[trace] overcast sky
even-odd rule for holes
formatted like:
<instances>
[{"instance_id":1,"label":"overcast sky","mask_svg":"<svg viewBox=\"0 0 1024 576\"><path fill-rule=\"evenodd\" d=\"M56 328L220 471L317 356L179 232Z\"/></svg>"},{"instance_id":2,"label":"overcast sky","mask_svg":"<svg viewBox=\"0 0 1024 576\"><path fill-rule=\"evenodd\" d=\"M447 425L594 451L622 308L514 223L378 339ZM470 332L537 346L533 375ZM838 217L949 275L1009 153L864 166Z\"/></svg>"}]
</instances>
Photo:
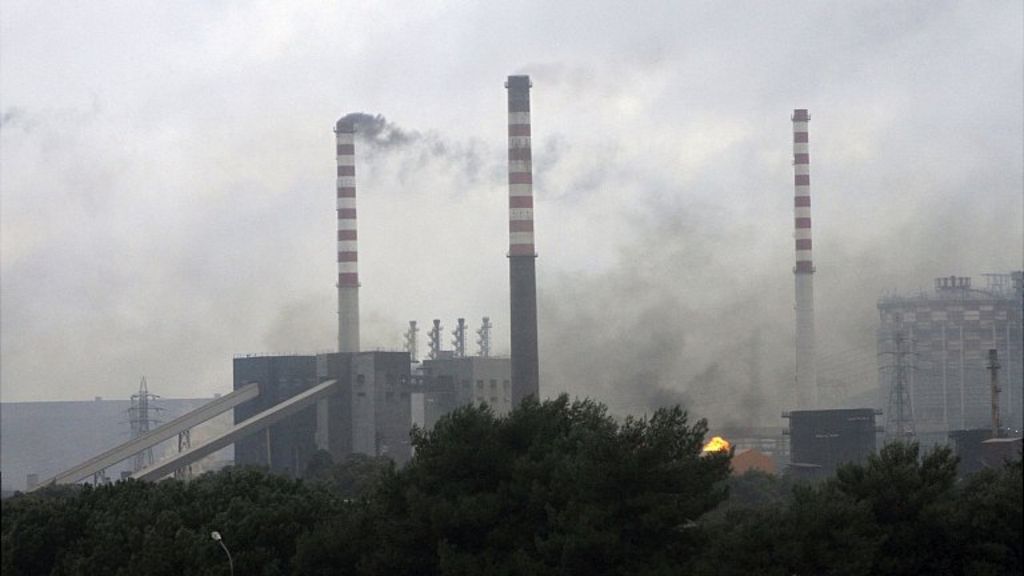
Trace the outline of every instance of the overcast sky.
<instances>
[{"instance_id":1,"label":"overcast sky","mask_svg":"<svg viewBox=\"0 0 1024 576\"><path fill-rule=\"evenodd\" d=\"M532 81L542 392L597 397L623 412L680 399L703 415L771 420L788 401L793 369L792 108L809 108L820 373L846 395L875 386L876 300L883 291L928 289L934 276L1003 272L1023 266L1024 15L1021 2L510 2L48 2L3 0L0 10L0 112L2 116L2 399L13 401L128 397L144 374L152 391L173 398L229 391L233 354L327 351L336 346L334 120L349 112L383 114L400 139L357 143L363 348L399 349L407 321L441 319L449 331L461 315L474 329L485 314L494 320L496 350L508 350L508 300L505 76L526 73Z\"/></svg>"}]
</instances>

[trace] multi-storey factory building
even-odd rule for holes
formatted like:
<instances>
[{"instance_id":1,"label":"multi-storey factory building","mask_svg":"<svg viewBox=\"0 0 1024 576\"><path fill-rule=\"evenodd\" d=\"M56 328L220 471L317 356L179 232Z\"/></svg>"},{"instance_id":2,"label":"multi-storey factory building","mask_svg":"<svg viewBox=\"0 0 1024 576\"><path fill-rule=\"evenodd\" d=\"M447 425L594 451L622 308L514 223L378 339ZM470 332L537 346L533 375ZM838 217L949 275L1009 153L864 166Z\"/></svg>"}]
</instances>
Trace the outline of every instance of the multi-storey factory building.
<instances>
[{"instance_id":1,"label":"multi-storey factory building","mask_svg":"<svg viewBox=\"0 0 1024 576\"><path fill-rule=\"evenodd\" d=\"M260 384L260 396L239 406L233 410L236 424L273 407L327 380L337 380L332 393L322 400L258 432L235 442L235 464L265 467L277 473L301 476L314 452L320 449L329 451L337 462L354 453L389 457L401 465L411 457L409 434L411 427L410 396L410 364L407 352L370 352L291 356L247 356L234 359L234 386L236 390L252 383Z\"/></svg>"},{"instance_id":2,"label":"multi-storey factory building","mask_svg":"<svg viewBox=\"0 0 1024 576\"><path fill-rule=\"evenodd\" d=\"M1024 273L1019 271L1009 274L986 274L984 287L977 287L968 276L936 278L933 292L910 295L888 295L879 300L880 323L877 339L883 407L897 385L903 386L910 401L909 411L916 436L924 443L946 442L950 431L991 427L993 398L989 365L989 350L996 350L998 361L998 409L1003 427L1020 430L1022 426L1022 381L1022 352L1024 345L1022 334L1022 308L1024 304Z\"/></svg>"},{"instance_id":3,"label":"multi-storey factory building","mask_svg":"<svg viewBox=\"0 0 1024 576\"><path fill-rule=\"evenodd\" d=\"M429 430L440 417L460 406L486 404L498 415L505 415L512 410L511 367L510 358L474 356L476 357L447 357L425 360L422 365L424 402L424 424Z\"/></svg>"},{"instance_id":4,"label":"multi-storey factory building","mask_svg":"<svg viewBox=\"0 0 1024 576\"><path fill-rule=\"evenodd\" d=\"M340 383L337 392L319 406L318 428L320 432L318 442L321 447L331 452L336 461L351 453L389 457L401 466L411 458L410 430L412 426L410 400L411 386L410 359L407 352L372 351L353 354L327 354L320 357L320 376L322 380L334 379Z\"/></svg>"},{"instance_id":5,"label":"multi-storey factory building","mask_svg":"<svg viewBox=\"0 0 1024 576\"><path fill-rule=\"evenodd\" d=\"M250 383L259 383L261 395L234 408L234 422L238 424L317 384L316 357L311 355L271 356L250 355L235 358L233 364L233 389L237 390ZM301 475L309 459L316 450L314 439L316 430L316 406L311 406L259 432L238 440L235 444L235 464L239 465L264 467L274 472L291 476Z\"/></svg>"}]
</instances>

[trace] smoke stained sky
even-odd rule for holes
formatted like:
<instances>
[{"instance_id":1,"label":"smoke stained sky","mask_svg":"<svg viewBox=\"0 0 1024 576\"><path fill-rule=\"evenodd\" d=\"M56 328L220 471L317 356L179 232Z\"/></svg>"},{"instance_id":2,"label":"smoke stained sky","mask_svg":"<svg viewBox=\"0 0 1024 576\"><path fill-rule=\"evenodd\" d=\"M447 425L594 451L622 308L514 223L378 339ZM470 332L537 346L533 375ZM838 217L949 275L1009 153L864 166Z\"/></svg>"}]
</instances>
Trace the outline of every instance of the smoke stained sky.
<instances>
[{"instance_id":1,"label":"smoke stained sky","mask_svg":"<svg viewBox=\"0 0 1024 576\"><path fill-rule=\"evenodd\" d=\"M145 374L153 390L167 397L202 396L229 390L232 354L329 351L335 344L333 124L354 111L385 118L392 136L357 143L363 347L399 348L406 321L441 318L449 332L460 315L475 328L481 316L492 316L497 350L508 350L505 76L527 73L532 77L542 392L597 396L620 410L641 410L675 397L713 416L771 420L787 402L786 383L792 379L792 220L791 109L810 108L817 316L824 376L837 378L851 394L873 386L875 301L883 290L927 288L934 276L1016 270L1023 264L1024 12L1019 2L832 2L595 4L588 2L423 5L390 3L237 2L180 4L149 2L38 3L7 0L0 14L0 125L2 396L5 401L125 397ZM751 341L760 329L760 376L749 374Z\"/></svg>"}]
</instances>

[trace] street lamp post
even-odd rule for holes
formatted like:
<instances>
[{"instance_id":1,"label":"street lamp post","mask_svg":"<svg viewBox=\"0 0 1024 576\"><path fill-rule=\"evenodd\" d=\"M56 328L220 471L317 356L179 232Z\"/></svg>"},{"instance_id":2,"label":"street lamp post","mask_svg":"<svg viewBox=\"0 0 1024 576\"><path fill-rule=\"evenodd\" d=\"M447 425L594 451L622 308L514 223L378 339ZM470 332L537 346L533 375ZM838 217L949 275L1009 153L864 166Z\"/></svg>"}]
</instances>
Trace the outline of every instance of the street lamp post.
<instances>
[{"instance_id":1,"label":"street lamp post","mask_svg":"<svg viewBox=\"0 0 1024 576\"><path fill-rule=\"evenodd\" d=\"M228 558L229 563L229 567L231 576L234 576L233 559L230 552L224 543L222 539L221 534L217 531L211 531L211 538L215 541L222 547L226 554Z\"/></svg>"}]
</instances>

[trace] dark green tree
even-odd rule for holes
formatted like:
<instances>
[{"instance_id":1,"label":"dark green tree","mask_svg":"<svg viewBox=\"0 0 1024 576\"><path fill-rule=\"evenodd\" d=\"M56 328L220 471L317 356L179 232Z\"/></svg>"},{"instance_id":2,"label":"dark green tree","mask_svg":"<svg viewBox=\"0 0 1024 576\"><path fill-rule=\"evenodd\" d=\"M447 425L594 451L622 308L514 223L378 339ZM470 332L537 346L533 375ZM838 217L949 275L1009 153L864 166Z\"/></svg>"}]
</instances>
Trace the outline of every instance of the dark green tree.
<instances>
[{"instance_id":1,"label":"dark green tree","mask_svg":"<svg viewBox=\"0 0 1024 576\"><path fill-rule=\"evenodd\" d=\"M702 420L692 425L679 407L657 411L650 419L628 419L621 425L609 416L603 406L591 401L571 401L565 396L548 402L526 401L506 417L498 418L486 407L464 407L441 419L432 431L415 433L416 458L403 470L385 476L362 512L349 519L369 518L355 542L372 533L372 545L355 555L343 539L354 532L350 524L334 523L333 547L314 535L300 545L296 568L302 573L320 573L328 565L368 574L648 574L672 572L699 552L700 539L694 532L695 521L726 497L722 480L728 475L728 454L699 455L707 425ZM336 551L325 561L312 551Z\"/></svg>"},{"instance_id":2,"label":"dark green tree","mask_svg":"<svg viewBox=\"0 0 1024 576\"><path fill-rule=\"evenodd\" d=\"M939 447L921 456L918 444L897 442L886 445L877 455L871 455L863 465L853 464L840 467L827 487L868 506L876 523L884 534L873 569L877 574L904 575L949 573L957 548L949 530L949 517L954 499L957 461L948 447Z\"/></svg>"},{"instance_id":3,"label":"dark green tree","mask_svg":"<svg viewBox=\"0 0 1024 576\"><path fill-rule=\"evenodd\" d=\"M188 483L172 480L155 483L127 481L112 485L21 496L3 503L4 574L145 574L150 575L227 574L227 562L222 550L210 538L210 531L219 530L232 551L239 574L286 574L299 536L340 511L342 500L321 489L306 486L302 482L266 474L262 471L238 469L202 476Z\"/></svg>"},{"instance_id":4,"label":"dark green tree","mask_svg":"<svg viewBox=\"0 0 1024 576\"><path fill-rule=\"evenodd\" d=\"M807 486L758 474L728 479L728 454L700 455L706 424L690 422L679 408L659 410L650 419L613 420L599 403L561 398L545 402L528 401L503 418L484 407L465 407L440 420L432 431L414 433L416 456L402 471L384 460L358 456L335 465L325 454L314 458L309 482L274 476L257 469L233 469L183 482L146 483L130 481L99 487L57 487L2 502L2 574L226 575L226 559L209 534L220 530L241 574L503 574L888 575L921 574L983 575L1022 574L1022 477L1020 460L957 482L955 457L944 447L922 454L916 445L891 444L861 464L844 465L833 479ZM721 507L731 487L734 501Z\"/></svg>"},{"instance_id":5,"label":"dark green tree","mask_svg":"<svg viewBox=\"0 0 1024 576\"><path fill-rule=\"evenodd\" d=\"M796 482L788 476L782 476L758 470L750 470L742 474L732 476L726 481L729 498L709 514L708 520L718 520L723 518L728 514L737 510L754 510L788 505L792 498L792 493Z\"/></svg>"},{"instance_id":6,"label":"dark green tree","mask_svg":"<svg viewBox=\"0 0 1024 576\"><path fill-rule=\"evenodd\" d=\"M816 485L796 486L789 501L734 508L707 524L708 548L694 566L697 574L861 574L884 575L936 574L1021 574L1021 482L1019 461L1001 470L984 471L961 485L956 484L956 459L948 448L938 448L922 455L917 444L891 443L863 463L841 466L835 477Z\"/></svg>"},{"instance_id":7,"label":"dark green tree","mask_svg":"<svg viewBox=\"0 0 1024 576\"><path fill-rule=\"evenodd\" d=\"M746 575L750 574L786 576L795 575L872 575L873 560L882 537L867 506L825 485L819 486L796 485L786 503L770 503L754 508L737 508L730 511L722 518L715 518L707 527L707 548L694 564L693 573L700 575Z\"/></svg>"},{"instance_id":8,"label":"dark green tree","mask_svg":"<svg viewBox=\"0 0 1024 576\"><path fill-rule=\"evenodd\" d=\"M362 454L350 454L341 463L334 463L329 452L321 450L315 453L311 459L304 476L307 481L323 485L335 495L347 499L359 498L367 495L386 473L394 469L394 462L385 456L374 457Z\"/></svg>"},{"instance_id":9,"label":"dark green tree","mask_svg":"<svg viewBox=\"0 0 1024 576\"><path fill-rule=\"evenodd\" d=\"M1024 495L1021 460L1017 459L1001 468L980 471L959 487L959 493L954 512L951 516L953 539L958 545L957 571L969 575L1024 574L1024 532L1024 523L1022 499Z\"/></svg>"},{"instance_id":10,"label":"dark green tree","mask_svg":"<svg viewBox=\"0 0 1024 576\"><path fill-rule=\"evenodd\" d=\"M49 574L53 566L67 554L67 544L78 539L86 528L89 513L83 509L78 499L79 487L48 487L37 493L19 496L4 501L2 507L2 574Z\"/></svg>"}]
</instances>

